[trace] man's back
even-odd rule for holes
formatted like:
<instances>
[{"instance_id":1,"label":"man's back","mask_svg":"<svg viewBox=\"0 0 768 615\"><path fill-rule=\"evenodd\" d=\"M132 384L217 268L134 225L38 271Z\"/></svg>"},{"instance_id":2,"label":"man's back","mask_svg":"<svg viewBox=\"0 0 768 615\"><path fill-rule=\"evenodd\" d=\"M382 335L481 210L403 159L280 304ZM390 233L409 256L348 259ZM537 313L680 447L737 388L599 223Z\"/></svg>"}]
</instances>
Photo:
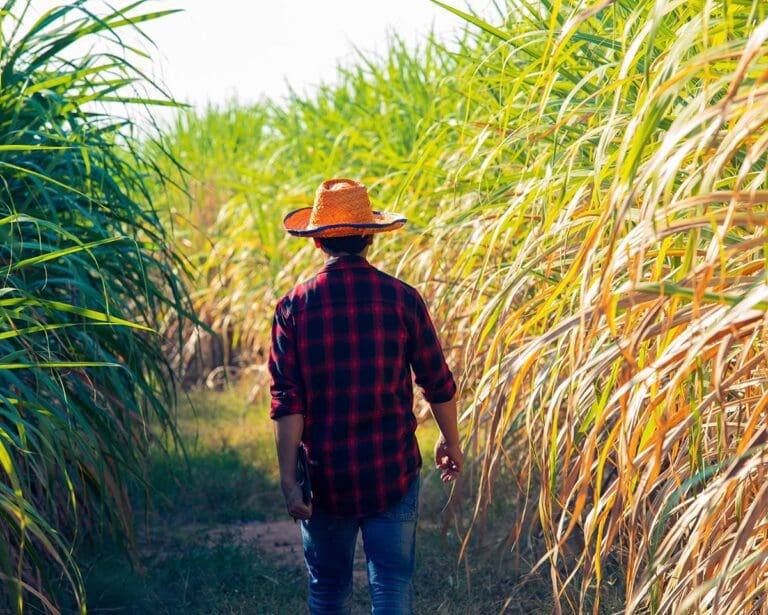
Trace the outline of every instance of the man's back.
<instances>
[{"instance_id":1,"label":"man's back","mask_svg":"<svg viewBox=\"0 0 768 615\"><path fill-rule=\"evenodd\" d=\"M272 418L305 411L303 441L308 450L317 507L337 516L363 516L383 511L403 497L422 463L414 431L412 368L428 402L442 402L453 398L455 387L426 308L416 289L374 268L362 256L333 257L313 279L298 285L277 304L273 334L273 355L270 362L273 378Z\"/></svg>"}]
</instances>

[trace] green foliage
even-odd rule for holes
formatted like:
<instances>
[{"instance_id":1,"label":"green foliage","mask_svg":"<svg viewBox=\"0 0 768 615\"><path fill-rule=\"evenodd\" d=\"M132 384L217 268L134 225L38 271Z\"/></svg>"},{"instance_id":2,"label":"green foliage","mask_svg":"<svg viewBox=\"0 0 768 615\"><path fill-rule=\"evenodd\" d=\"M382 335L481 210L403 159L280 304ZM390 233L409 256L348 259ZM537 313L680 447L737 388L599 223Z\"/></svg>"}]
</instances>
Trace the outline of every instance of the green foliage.
<instances>
[{"instance_id":1,"label":"green foliage","mask_svg":"<svg viewBox=\"0 0 768 615\"><path fill-rule=\"evenodd\" d=\"M157 552L143 560L141 569L131 567L120 553L106 554L94 562L93 570L87 581L89 602L96 613L116 610L127 615L139 615L150 613L161 615L226 613L232 615L298 613L305 609L305 590L301 571L294 568L276 566L256 548L234 542L231 536L223 536L217 544L210 546L193 546L188 539L168 542L165 553Z\"/></svg>"},{"instance_id":2,"label":"green foliage","mask_svg":"<svg viewBox=\"0 0 768 615\"><path fill-rule=\"evenodd\" d=\"M142 75L129 63L133 52L121 44L118 32L165 13L140 13L141 2L96 17L83 1L53 8L34 22L20 22L29 5L8 0L0 9L0 237L0 272L3 284L0 293L0 520L0 605L18 612L28 603L55 613L56 599L47 580L50 572L66 577L83 613L81 574L71 555L73 544L106 531L131 542L132 512L126 485L141 479L150 438L146 423L151 416L167 428L172 425L168 409L173 397L172 375L155 328L184 305L184 291L177 273L179 267L146 190L145 165L136 147L138 136L130 120L117 115L117 102L149 103L148 99L136 98L133 85ZM76 46L103 37L118 41L107 51L77 57Z\"/></svg>"},{"instance_id":3,"label":"green foliage","mask_svg":"<svg viewBox=\"0 0 768 615\"><path fill-rule=\"evenodd\" d=\"M279 476L272 429L266 410L248 403L242 390L233 389L227 392L198 391L180 400L176 420L176 429L184 445L152 449L147 477L153 489L150 493L150 508L167 521L168 527L192 524L213 524L257 520L270 520L284 516L284 509L278 487Z\"/></svg>"}]
</instances>

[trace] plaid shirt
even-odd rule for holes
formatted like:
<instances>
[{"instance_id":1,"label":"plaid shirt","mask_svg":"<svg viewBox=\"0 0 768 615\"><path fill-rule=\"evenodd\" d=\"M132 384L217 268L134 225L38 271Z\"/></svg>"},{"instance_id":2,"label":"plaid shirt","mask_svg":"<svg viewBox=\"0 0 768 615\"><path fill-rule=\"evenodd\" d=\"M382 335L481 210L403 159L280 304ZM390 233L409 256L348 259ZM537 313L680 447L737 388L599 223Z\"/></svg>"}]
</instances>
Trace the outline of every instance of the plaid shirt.
<instances>
[{"instance_id":1,"label":"plaid shirt","mask_svg":"<svg viewBox=\"0 0 768 615\"><path fill-rule=\"evenodd\" d=\"M277 303L273 322L270 361L272 403L270 416L275 420L290 414L304 414L303 441L308 453L314 500L313 505L337 517L348 516L361 517L381 512L402 499L422 463L415 434L416 420L413 411L413 370L415 381L429 402L447 402L456 394L456 384L447 365L424 301L415 289L373 267L362 256L345 256L331 259L315 277L297 286Z\"/></svg>"}]
</instances>

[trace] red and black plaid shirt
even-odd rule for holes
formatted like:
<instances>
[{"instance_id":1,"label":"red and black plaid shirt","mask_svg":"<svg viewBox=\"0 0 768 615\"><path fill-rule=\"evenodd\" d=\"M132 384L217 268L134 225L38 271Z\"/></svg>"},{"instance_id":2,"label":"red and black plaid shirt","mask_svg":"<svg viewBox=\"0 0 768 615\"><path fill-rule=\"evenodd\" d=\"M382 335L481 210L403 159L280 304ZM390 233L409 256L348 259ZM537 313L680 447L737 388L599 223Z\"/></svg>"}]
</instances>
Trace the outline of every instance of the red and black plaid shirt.
<instances>
[{"instance_id":1,"label":"red and black plaid shirt","mask_svg":"<svg viewBox=\"0 0 768 615\"><path fill-rule=\"evenodd\" d=\"M308 452L314 500L313 505L335 516L364 516L381 512L402 499L422 463L415 434L416 420L413 411L413 375L428 402L448 402L455 394L456 386L424 302L416 289L374 268L362 256L345 256L331 259L315 277L297 286L277 303L273 323L270 362L272 404L270 416L275 420L290 414L304 414L303 440Z\"/></svg>"}]
</instances>

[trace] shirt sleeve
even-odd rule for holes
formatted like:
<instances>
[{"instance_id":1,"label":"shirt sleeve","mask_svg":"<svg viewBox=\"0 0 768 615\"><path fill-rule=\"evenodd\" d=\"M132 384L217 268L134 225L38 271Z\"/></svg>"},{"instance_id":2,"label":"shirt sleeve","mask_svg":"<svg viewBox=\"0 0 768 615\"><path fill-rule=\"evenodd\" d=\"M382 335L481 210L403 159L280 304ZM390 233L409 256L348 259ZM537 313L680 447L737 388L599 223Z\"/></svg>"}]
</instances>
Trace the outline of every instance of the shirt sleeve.
<instances>
[{"instance_id":1,"label":"shirt sleeve","mask_svg":"<svg viewBox=\"0 0 768 615\"><path fill-rule=\"evenodd\" d=\"M452 374L446 362L438 337L426 306L421 296L417 294L413 326L409 342L409 358L414 374L416 383L428 403L441 403L449 401L454 397L457 387Z\"/></svg>"},{"instance_id":2,"label":"shirt sleeve","mask_svg":"<svg viewBox=\"0 0 768 615\"><path fill-rule=\"evenodd\" d=\"M277 304L273 319L270 355L268 365L271 378L270 390L272 399L270 413L270 417L275 420L287 415L304 413L304 388L300 373L295 341L294 324L293 318L285 315L281 303Z\"/></svg>"}]
</instances>

